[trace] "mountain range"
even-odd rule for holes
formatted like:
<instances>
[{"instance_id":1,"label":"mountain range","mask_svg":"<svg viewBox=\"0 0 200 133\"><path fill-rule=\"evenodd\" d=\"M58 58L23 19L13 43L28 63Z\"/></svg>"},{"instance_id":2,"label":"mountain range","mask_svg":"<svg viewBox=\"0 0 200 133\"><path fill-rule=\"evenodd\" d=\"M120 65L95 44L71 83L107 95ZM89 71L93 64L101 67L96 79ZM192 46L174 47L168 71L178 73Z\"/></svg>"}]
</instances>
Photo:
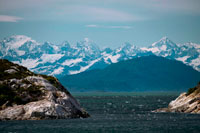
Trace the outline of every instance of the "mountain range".
<instances>
[{"instance_id":1,"label":"mountain range","mask_svg":"<svg viewBox=\"0 0 200 133\"><path fill-rule=\"evenodd\" d=\"M116 92L123 91L184 91L191 86L193 86L199 81L200 77L200 72L196 71L191 67L184 64L182 62L153 55L145 56L124 61L121 61L117 63L114 63L103 69L99 69L87 71L78 74L72 75L67 75L59 79L63 85L68 87L69 90L74 92L77 91L81 92L88 91L101 91L105 92L109 91L118 91Z\"/></svg>"},{"instance_id":2,"label":"mountain range","mask_svg":"<svg viewBox=\"0 0 200 133\"><path fill-rule=\"evenodd\" d=\"M101 49L92 41L86 38L84 41L77 42L75 45L71 45L66 41L60 44L55 44L48 42L40 43L36 41L29 37L22 35L15 35L2 39L0 42L0 58L7 59L13 62L24 66L28 68L32 71L37 73L44 74L53 75L57 77L61 77L65 75L70 75L77 74L83 72L87 70L98 69L102 69L113 63L116 63L120 61L131 59L138 57L146 56L154 54L160 56L170 59L174 59L183 62L183 63L192 67L196 70L200 72L200 44L191 43L177 44L170 40L169 38L165 37L154 43L148 47L138 47L129 43L124 43L121 47L114 49L109 48Z\"/></svg>"}]
</instances>

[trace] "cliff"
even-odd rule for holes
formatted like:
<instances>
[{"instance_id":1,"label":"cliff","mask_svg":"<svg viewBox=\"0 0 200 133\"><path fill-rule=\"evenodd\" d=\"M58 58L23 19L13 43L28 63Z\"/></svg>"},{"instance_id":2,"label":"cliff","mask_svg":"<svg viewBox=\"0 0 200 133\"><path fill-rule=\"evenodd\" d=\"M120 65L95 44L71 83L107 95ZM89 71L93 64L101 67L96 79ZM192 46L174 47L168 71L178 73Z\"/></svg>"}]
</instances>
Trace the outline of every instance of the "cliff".
<instances>
[{"instance_id":1,"label":"cliff","mask_svg":"<svg viewBox=\"0 0 200 133\"><path fill-rule=\"evenodd\" d=\"M76 100L60 83L57 79L51 76L36 74L30 71L26 68L10 62L8 60L0 59L0 64L1 62L0 69L0 120L28 120L51 119L55 119L76 118L80 118L80 117L84 118L89 117L89 114L81 108L80 104Z\"/></svg>"},{"instance_id":2,"label":"cliff","mask_svg":"<svg viewBox=\"0 0 200 133\"><path fill-rule=\"evenodd\" d=\"M200 81L199 83L196 87L192 88L189 89L188 92L187 92L180 94L180 96L174 100L170 102L167 108L164 108L158 109L152 112L174 112L191 113L195 113L200 114Z\"/></svg>"}]
</instances>

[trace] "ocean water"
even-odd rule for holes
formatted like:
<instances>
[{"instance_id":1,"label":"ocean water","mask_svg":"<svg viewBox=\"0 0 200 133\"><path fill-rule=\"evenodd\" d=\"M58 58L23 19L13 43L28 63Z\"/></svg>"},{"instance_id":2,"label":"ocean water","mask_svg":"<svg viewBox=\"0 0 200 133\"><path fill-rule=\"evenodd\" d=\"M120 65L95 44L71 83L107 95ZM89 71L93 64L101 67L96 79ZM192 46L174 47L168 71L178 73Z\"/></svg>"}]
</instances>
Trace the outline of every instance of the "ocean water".
<instances>
[{"instance_id":1,"label":"ocean water","mask_svg":"<svg viewBox=\"0 0 200 133\"><path fill-rule=\"evenodd\" d=\"M145 92L147 93L83 93L76 93L74 94L82 106L88 111L91 116L90 118L82 119L71 119L51 120L29 121L4 121L0 122L0 133L18 133L22 132L26 133L37 132L37 133L44 132L60 132L67 133L71 132L75 133L78 132L82 133L105 132L112 132L110 133L119 132L155 132L170 132L174 133L178 132L182 133L187 132L187 133L194 132L200 132L200 115L191 114L175 113L152 113L151 111L162 107L166 107L171 100L175 99L178 95L178 93L151 93Z\"/></svg>"}]
</instances>

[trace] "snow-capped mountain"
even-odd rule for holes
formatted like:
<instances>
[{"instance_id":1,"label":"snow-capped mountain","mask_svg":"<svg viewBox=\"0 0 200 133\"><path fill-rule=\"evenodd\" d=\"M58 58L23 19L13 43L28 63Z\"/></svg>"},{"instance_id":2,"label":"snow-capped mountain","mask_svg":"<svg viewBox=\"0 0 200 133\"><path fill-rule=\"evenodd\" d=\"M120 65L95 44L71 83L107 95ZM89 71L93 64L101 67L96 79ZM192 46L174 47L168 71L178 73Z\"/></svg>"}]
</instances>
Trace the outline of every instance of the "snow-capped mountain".
<instances>
[{"instance_id":1,"label":"snow-capped mountain","mask_svg":"<svg viewBox=\"0 0 200 133\"><path fill-rule=\"evenodd\" d=\"M23 56L30 52L32 53L36 52L40 52L40 51L37 46L40 44L38 43L30 38L31 37L21 36L23 35L18 35L16 36L11 36L10 38L6 38L2 41L0 43L1 43L0 47L1 51L0 52L1 52L1 56L6 57L12 57L10 58L16 57Z\"/></svg>"},{"instance_id":2,"label":"snow-capped mountain","mask_svg":"<svg viewBox=\"0 0 200 133\"><path fill-rule=\"evenodd\" d=\"M186 64L191 66L196 70L200 71L200 45L193 43L177 44L172 41L166 37L164 37L160 40L147 47L140 48L129 43L125 43L120 47L112 50L111 48L100 49L95 43L87 38L79 42L75 45L71 45L66 41L60 44L55 45L49 42L39 43L29 37L21 35L16 35L3 39L0 43L0 58L4 58L27 67L31 70L38 73L60 76L66 75L75 74L88 70L99 68L104 68L110 64L115 63L120 61L153 54L164 57L181 61Z\"/></svg>"},{"instance_id":3,"label":"snow-capped mountain","mask_svg":"<svg viewBox=\"0 0 200 133\"><path fill-rule=\"evenodd\" d=\"M82 72L88 69L89 69L92 65L94 69L94 65L96 62L100 62L101 52L97 45L93 42L91 41L87 38L83 41L78 42L77 44L72 46L66 41L59 45L56 45L49 42L46 42L42 44L35 41L28 37L21 35L15 35L17 36L12 36L8 38L3 39L0 43L0 58L4 58L27 67L33 71L39 73L54 75L71 74ZM99 66L103 67L103 65L98 65L95 67L99 68Z\"/></svg>"},{"instance_id":4,"label":"snow-capped mountain","mask_svg":"<svg viewBox=\"0 0 200 133\"><path fill-rule=\"evenodd\" d=\"M147 48L140 48L143 50L150 51L157 55L160 55L165 57L168 56L176 55L177 50L179 50L179 47L173 42L166 37L163 37L162 39L154 43L150 46Z\"/></svg>"},{"instance_id":5,"label":"snow-capped mountain","mask_svg":"<svg viewBox=\"0 0 200 133\"><path fill-rule=\"evenodd\" d=\"M200 44L191 43L177 44L170 40L166 37L163 37L162 39L157 42L153 43L150 47L146 48L140 48L145 51L150 51L156 55L161 56L172 59L175 59L180 61L184 63L185 64L192 66L195 69L199 71L200 71Z\"/></svg>"}]
</instances>

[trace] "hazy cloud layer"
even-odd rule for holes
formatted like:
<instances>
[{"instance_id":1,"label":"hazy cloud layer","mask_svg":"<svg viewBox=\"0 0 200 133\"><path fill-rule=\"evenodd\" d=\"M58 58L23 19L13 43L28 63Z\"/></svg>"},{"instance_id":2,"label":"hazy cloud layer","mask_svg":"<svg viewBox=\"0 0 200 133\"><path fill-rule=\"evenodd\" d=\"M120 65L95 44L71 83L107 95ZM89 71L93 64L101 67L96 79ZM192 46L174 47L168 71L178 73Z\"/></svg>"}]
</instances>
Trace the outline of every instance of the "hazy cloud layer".
<instances>
[{"instance_id":1,"label":"hazy cloud layer","mask_svg":"<svg viewBox=\"0 0 200 133\"><path fill-rule=\"evenodd\" d=\"M17 21L24 19L19 17L14 16L2 15L0 15L0 22L19 22Z\"/></svg>"},{"instance_id":2,"label":"hazy cloud layer","mask_svg":"<svg viewBox=\"0 0 200 133\"><path fill-rule=\"evenodd\" d=\"M108 0L50 0L15 0L17 1L9 0L0 0L0 13L5 13L0 15L10 14L13 16L23 16L24 19L35 20L55 20L78 21L85 21L120 22L126 22L141 21L146 20L153 19L160 16L170 14L196 14L200 15L200 9L199 11L200 4L200 0Z\"/></svg>"},{"instance_id":3,"label":"hazy cloud layer","mask_svg":"<svg viewBox=\"0 0 200 133\"><path fill-rule=\"evenodd\" d=\"M98 25L93 24L89 25L85 25L85 27L92 28L105 28L118 29L130 29L133 27L129 26L125 26L125 25L120 26L114 25L116 26L112 26Z\"/></svg>"}]
</instances>

